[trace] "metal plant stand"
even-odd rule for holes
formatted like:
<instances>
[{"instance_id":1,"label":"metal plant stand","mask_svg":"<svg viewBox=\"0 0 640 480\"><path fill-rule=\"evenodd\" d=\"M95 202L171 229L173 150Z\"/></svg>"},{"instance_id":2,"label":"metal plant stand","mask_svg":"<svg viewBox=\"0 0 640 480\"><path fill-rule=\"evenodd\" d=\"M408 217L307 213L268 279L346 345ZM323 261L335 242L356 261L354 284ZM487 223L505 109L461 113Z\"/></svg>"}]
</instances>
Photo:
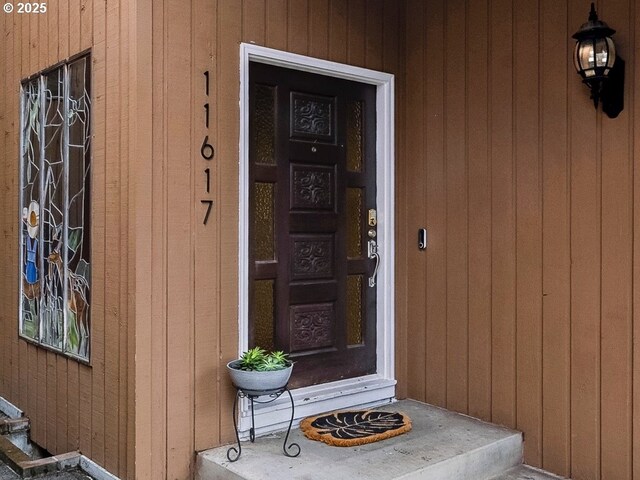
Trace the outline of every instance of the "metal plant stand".
<instances>
[{"instance_id":1,"label":"metal plant stand","mask_svg":"<svg viewBox=\"0 0 640 480\"><path fill-rule=\"evenodd\" d=\"M291 415L283 446L284 455L291 457L297 457L301 452L300 446L296 443L287 444L293 421L295 411L293 398L286 384L284 387L273 390L246 390L236 387L237 391L233 406L233 421L237 444L237 449L234 445L227 450L227 457L230 462L234 462L238 460L242 452L237 423L237 406L239 398L248 398L250 402L251 414L250 440L253 444L255 437L254 403L265 404L273 402L286 392L288 394L291 404ZM266 396L270 399L261 401L256 399ZM295 450L294 454L290 450Z\"/></svg>"}]
</instances>

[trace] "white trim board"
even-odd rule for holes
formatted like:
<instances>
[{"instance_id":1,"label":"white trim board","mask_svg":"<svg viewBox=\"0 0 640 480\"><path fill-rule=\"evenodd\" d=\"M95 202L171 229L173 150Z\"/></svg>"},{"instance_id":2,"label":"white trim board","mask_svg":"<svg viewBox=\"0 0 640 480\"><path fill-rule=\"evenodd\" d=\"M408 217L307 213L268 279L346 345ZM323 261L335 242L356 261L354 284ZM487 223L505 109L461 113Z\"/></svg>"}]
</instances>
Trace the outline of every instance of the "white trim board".
<instances>
[{"instance_id":1,"label":"white trim board","mask_svg":"<svg viewBox=\"0 0 640 480\"><path fill-rule=\"evenodd\" d=\"M6 415L10 418L14 419L18 419L24 416L23 411L2 397L0 397L0 411Z\"/></svg>"},{"instance_id":2,"label":"white trim board","mask_svg":"<svg viewBox=\"0 0 640 480\"><path fill-rule=\"evenodd\" d=\"M79 466L82 470L88 474L95 480L119 480L119 478L102 467L89 458L84 455L81 455L79 461Z\"/></svg>"},{"instance_id":3,"label":"white trim board","mask_svg":"<svg viewBox=\"0 0 640 480\"><path fill-rule=\"evenodd\" d=\"M336 408L390 402L395 396L395 349L394 340L395 314L394 299L395 295L394 194L395 153L394 148L394 75L267 48L243 42L240 46L240 105L239 176L239 354L248 349L248 317L249 287L248 283L249 261L248 257L249 203L249 62L257 62L374 85L377 89L376 108L377 203L378 219L377 236L381 261L377 282L377 369L374 375L298 389L292 392L298 410L298 399L304 400L304 411L311 415ZM281 428L282 422L275 413L278 409L278 400L272 407L260 409L261 429L264 433ZM244 400L241 404L240 429L247 429L248 402Z\"/></svg>"}]
</instances>

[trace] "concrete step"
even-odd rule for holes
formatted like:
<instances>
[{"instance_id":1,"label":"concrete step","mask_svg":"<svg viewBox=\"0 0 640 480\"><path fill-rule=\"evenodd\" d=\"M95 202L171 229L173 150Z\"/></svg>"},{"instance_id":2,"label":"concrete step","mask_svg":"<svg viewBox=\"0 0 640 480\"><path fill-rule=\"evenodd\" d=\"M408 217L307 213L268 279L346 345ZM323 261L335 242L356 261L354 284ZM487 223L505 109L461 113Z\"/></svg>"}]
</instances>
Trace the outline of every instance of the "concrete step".
<instances>
[{"instance_id":1,"label":"concrete step","mask_svg":"<svg viewBox=\"0 0 640 480\"><path fill-rule=\"evenodd\" d=\"M522 437L520 433L415 401L405 400L380 408L387 411L392 410L404 412L412 419L413 429L406 434L379 442L357 447L332 447L319 442L309 440L297 429L292 432L289 440L298 443L301 448L301 455L295 458L288 458L282 454L283 432L256 439L255 443L243 442L241 456L237 462L229 462L226 456L229 445L199 453L196 478L200 480L216 479L251 480L265 480L275 478L315 480L334 479L363 479L390 480L394 479L465 480L487 480L522 464Z\"/></svg>"},{"instance_id":2,"label":"concrete step","mask_svg":"<svg viewBox=\"0 0 640 480\"><path fill-rule=\"evenodd\" d=\"M565 478L563 477L556 476L547 472L524 465L519 466L519 467L512 469L505 473L490 479L493 480L562 480Z\"/></svg>"}]
</instances>

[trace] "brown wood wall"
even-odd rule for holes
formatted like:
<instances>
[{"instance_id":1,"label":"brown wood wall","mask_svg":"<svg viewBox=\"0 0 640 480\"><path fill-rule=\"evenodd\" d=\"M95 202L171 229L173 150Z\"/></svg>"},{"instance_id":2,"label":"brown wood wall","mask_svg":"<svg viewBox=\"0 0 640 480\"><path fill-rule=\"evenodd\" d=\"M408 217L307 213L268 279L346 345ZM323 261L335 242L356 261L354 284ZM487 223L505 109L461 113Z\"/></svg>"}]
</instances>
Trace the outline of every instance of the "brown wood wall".
<instances>
[{"instance_id":1,"label":"brown wood wall","mask_svg":"<svg viewBox=\"0 0 640 480\"><path fill-rule=\"evenodd\" d=\"M640 224L638 150L640 103L635 92L640 68L635 58L640 45L640 17L634 0L602 0L597 3L599 16L617 31L614 38L626 63L625 109L616 120L596 112L570 61L574 42L570 37L588 17L588 0L408 0L406 10L406 101L399 124L407 154L398 158L399 205L399 277L398 329L407 346L401 354L401 391L405 395L525 431L525 461L576 479L640 479L640 372L636 307L640 301L638 247L634 232ZM419 252L414 244L418 227L427 226L430 244L426 252Z\"/></svg>"},{"instance_id":2,"label":"brown wood wall","mask_svg":"<svg viewBox=\"0 0 640 480\"><path fill-rule=\"evenodd\" d=\"M640 202L636 115L640 110L633 91L640 69L634 59L640 40L635 0L600 0L598 13L619 32L614 36L627 63L626 109L615 121L596 113L571 64L572 34L585 20L590 2L573 0L211 0L108 0L49 0L47 16L0 15L3 45L0 51L0 189L2 238L6 261L0 279L0 395L22 407L32 419L34 438L55 453L77 448L123 478L141 478L191 478L195 452L231 440L231 392L223 365L237 354L237 284L239 43L244 41L397 74L397 119L397 346L398 396L419 399L525 431L527 462L579 479L640 479L640 403L640 368L634 307L640 301L638 244L633 234L640 217L634 205ZM93 366L88 368L17 340L17 289L18 95L20 79L91 46L93 58ZM430 230L427 252L416 250L416 230L424 225ZM217 150L211 163L198 154L205 134ZM204 198L215 202L208 224L203 226ZM211 71L211 96L204 96L204 70ZM205 128L203 104L209 101L212 114L209 130ZM206 194L204 169L211 168L211 193Z\"/></svg>"},{"instance_id":3,"label":"brown wood wall","mask_svg":"<svg viewBox=\"0 0 640 480\"><path fill-rule=\"evenodd\" d=\"M224 364L237 356L238 280L238 228L239 48L241 41L387 71L398 71L400 5L393 0L192 0L139 1L137 61L138 83L136 118L151 125L150 129L138 127L138 170L148 176L136 176L137 227L135 316L138 335L136 345L136 438L138 478L188 478L193 470L193 453L232 439L231 408L233 397ZM216 149L215 159L206 162L199 154L205 134ZM203 225L205 199L213 199L214 205L208 224ZM211 71L211 96L205 97L203 71ZM203 103L211 104L211 124L205 129ZM211 194L206 193L204 168L211 168Z\"/></svg>"},{"instance_id":4,"label":"brown wood wall","mask_svg":"<svg viewBox=\"0 0 640 480\"><path fill-rule=\"evenodd\" d=\"M127 100L128 96L128 2L99 0L47 0L47 14L0 14L1 39L0 58L0 195L0 228L4 261L0 278L0 395L20 407L31 418L33 439L52 453L61 453L78 449L109 470L125 478L133 475L133 385L130 378L133 373L133 337L127 313L128 291L128 136ZM91 307L92 339L91 368L18 339L18 288L19 96L21 80L86 49L92 49L92 132L92 303Z\"/></svg>"}]
</instances>

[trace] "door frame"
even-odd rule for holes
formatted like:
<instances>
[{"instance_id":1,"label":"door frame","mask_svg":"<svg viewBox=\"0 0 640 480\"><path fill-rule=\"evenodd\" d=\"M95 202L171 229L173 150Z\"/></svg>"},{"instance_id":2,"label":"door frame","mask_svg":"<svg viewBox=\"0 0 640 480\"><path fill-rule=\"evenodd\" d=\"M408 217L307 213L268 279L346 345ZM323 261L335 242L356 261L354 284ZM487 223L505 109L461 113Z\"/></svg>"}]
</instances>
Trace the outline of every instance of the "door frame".
<instances>
[{"instance_id":1,"label":"door frame","mask_svg":"<svg viewBox=\"0 0 640 480\"><path fill-rule=\"evenodd\" d=\"M394 98L394 75L367 69L272 49L252 44L240 43L240 127L239 150L239 253L238 355L248 349L249 264L249 62L256 62L359 82L376 86L376 169L378 226L377 237L380 245L381 261L377 279L377 342L376 349L377 365L375 374L292 390L296 405L296 413L299 418L335 408L344 408L357 405L372 405L393 401L395 394L395 246L394 240L395 200L394 175L395 171L394 126L395 111ZM261 409L266 419L259 422L263 427L255 429L257 434L278 428L288 420L286 412L275 402L268 407ZM239 426L241 431L248 430L248 405L242 405Z\"/></svg>"}]
</instances>

